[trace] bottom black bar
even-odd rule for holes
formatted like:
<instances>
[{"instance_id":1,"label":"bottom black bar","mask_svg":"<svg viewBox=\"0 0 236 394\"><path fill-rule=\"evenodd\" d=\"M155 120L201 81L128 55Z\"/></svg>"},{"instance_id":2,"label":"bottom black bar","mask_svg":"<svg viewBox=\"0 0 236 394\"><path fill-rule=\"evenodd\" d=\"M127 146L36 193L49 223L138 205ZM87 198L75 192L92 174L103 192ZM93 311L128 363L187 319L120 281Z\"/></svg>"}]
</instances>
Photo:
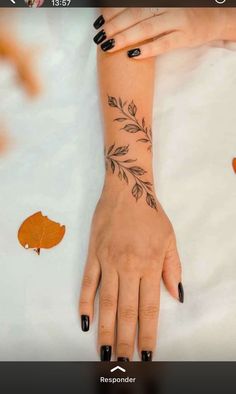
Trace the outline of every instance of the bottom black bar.
<instances>
[{"instance_id":1,"label":"bottom black bar","mask_svg":"<svg viewBox=\"0 0 236 394\"><path fill-rule=\"evenodd\" d=\"M118 393L127 394L142 394L140 393L157 394L206 394L222 394L235 393L236 385L235 381L236 373L236 362L150 362L148 363L136 362L20 362L0 362L0 393L6 394L11 393L30 393L32 394L37 393L94 394L114 394Z\"/></svg>"}]
</instances>

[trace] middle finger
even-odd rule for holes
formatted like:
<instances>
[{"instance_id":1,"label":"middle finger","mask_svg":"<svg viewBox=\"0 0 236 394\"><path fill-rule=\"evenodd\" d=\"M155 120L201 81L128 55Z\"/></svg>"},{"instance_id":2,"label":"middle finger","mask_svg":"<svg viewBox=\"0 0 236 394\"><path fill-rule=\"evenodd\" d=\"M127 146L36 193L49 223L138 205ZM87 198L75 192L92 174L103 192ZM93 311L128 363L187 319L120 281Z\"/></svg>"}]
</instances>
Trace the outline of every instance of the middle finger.
<instances>
[{"instance_id":1,"label":"middle finger","mask_svg":"<svg viewBox=\"0 0 236 394\"><path fill-rule=\"evenodd\" d=\"M138 311L139 289L139 284L140 280L138 276L124 274L119 276L119 286L118 309L118 318L117 341L117 346L116 350L117 358L121 360L121 358L127 361L131 359L133 354L134 345L137 323Z\"/></svg>"}]
</instances>

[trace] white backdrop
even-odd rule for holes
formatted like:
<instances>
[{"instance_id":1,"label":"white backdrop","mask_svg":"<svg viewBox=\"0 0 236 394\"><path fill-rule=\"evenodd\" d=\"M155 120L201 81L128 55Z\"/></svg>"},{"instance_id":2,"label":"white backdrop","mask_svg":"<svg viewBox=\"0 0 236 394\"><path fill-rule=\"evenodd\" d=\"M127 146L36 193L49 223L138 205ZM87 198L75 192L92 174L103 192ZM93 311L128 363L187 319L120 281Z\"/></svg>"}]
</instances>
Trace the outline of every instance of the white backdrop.
<instances>
[{"instance_id":1,"label":"white backdrop","mask_svg":"<svg viewBox=\"0 0 236 394\"><path fill-rule=\"evenodd\" d=\"M0 64L0 118L4 119L11 134L13 146L7 156L0 158L0 354L0 360L99 360L96 349L97 317L88 334L81 332L77 311L79 288L86 255L91 217L101 190L104 172L102 130L96 78L96 48L92 41L94 33L92 24L97 14L96 9L23 9L18 14L18 34L28 45L33 44L40 48L39 68L44 84L44 94L38 99L31 102L13 82L14 72L5 65ZM180 50L158 58L154 115L154 165L157 190L160 200L175 228L184 274L185 301L183 305L172 299L163 286L156 360L236 360L236 175L232 172L231 161L236 154L236 45L219 42L214 45L188 50ZM66 236L60 245L37 256L33 251L24 250L17 242L17 230L23 219L38 210L67 226ZM137 351L134 359L138 360Z\"/></svg>"}]
</instances>

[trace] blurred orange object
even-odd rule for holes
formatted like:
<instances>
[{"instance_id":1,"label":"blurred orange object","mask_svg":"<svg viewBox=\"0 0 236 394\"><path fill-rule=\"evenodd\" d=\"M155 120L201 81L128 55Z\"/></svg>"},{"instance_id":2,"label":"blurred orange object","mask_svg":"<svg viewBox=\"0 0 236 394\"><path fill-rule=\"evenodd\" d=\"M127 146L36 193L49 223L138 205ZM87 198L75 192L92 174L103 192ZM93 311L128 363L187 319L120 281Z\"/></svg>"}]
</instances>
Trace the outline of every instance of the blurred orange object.
<instances>
[{"instance_id":1,"label":"blurred orange object","mask_svg":"<svg viewBox=\"0 0 236 394\"><path fill-rule=\"evenodd\" d=\"M236 174L236 158L233 158L232 163L233 169Z\"/></svg>"},{"instance_id":2,"label":"blurred orange object","mask_svg":"<svg viewBox=\"0 0 236 394\"><path fill-rule=\"evenodd\" d=\"M1 128L1 125L0 128L0 155L4 154L8 149L9 145L9 140L7 132L6 133L5 129Z\"/></svg>"},{"instance_id":3,"label":"blurred orange object","mask_svg":"<svg viewBox=\"0 0 236 394\"><path fill-rule=\"evenodd\" d=\"M29 95L34 96L39 94L41 89L38 77L36 74L34 65L33 52L25 48L25 47L22 43L18 42L14 36L7 28L0 25L0 60L3 59L9 61L15 67L20 81L23 85Z\"/></svg>"}]
</instances>

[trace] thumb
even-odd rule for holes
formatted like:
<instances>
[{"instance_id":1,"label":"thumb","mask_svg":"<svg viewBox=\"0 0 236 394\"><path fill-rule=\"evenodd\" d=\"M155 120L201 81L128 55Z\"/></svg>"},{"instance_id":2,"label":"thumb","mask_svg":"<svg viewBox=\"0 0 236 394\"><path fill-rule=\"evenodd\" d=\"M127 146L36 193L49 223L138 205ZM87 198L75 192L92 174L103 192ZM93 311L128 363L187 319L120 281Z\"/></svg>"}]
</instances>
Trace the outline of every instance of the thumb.
<instances>
[{"instance_id":1,"label":"thumb","mask_svg":"<svg viewBox=\"0 0 236 394\"><path fill-rule=\"evenodd\" d=\"M162 277L165 285L167 289L172 296L177 299L182 303L184 302L184 291L183 286L181 280L181 264L179 256L177 249L175 238L173 238L172 242L171 242L166 254L163 265Z\"/></svg>"}]
</instances>

